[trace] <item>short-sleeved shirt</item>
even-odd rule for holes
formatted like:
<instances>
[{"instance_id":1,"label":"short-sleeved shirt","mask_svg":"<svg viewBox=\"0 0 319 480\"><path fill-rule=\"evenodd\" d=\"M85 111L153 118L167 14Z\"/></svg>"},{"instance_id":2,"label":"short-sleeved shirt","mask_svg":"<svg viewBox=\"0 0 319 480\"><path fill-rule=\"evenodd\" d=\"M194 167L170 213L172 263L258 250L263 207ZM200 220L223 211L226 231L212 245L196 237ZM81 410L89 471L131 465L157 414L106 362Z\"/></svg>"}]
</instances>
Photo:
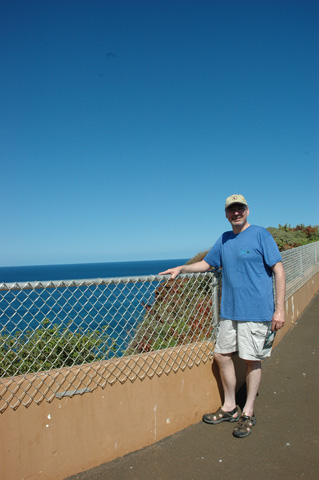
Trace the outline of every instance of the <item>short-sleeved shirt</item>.
<instances>
[{"instance_id":1,"label":"short-sleeved shirt","mask_svg":"<svg viewBox=\"0 0 319 480\"><path fill-rule=\"evenodd\" d=\"M274 301L272 275L271 267L281 260L280 252L271 234L263 227L251 225L239 234L235 234L231 231L226 232L222 235L204 258L208 264L216 268L222 268L222 296L220 318L241 321L271 321L274 311Z\"/></svg>"}]
</instances>

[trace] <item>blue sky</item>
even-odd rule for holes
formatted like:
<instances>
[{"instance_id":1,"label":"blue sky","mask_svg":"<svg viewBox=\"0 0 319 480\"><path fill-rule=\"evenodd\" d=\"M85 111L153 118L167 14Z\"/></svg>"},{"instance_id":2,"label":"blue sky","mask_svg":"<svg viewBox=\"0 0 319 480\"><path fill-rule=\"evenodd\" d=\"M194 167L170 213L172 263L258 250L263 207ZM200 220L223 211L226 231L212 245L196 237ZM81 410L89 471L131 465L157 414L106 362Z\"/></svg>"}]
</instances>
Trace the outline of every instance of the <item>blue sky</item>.
<instances>
[{"instance_id":1,"label":"blue sky","mask_svg":"<svg viewBox=\"0 0 319 480\"><path fill-rule=\"evenodd\" d=\"M140 260L190 257L210 247L223 231L230 229L224 214L224 198L233 193L244 193L250 206L250 222L266 227L281 224L318 224L319 82L319 3L315 0L125 0L12 0L2 3L0 21L1 61L0 116L1 212L0 266Z\"/></svg>"}]
</instances>

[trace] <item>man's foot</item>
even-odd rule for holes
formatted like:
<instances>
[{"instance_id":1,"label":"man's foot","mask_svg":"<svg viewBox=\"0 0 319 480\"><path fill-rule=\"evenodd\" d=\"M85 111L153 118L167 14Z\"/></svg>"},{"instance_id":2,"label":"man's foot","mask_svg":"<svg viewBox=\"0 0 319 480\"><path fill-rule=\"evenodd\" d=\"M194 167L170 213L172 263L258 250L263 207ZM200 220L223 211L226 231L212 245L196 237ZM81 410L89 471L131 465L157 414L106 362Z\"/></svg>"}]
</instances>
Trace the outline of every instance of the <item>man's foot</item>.
<instances>
[{"instance_id":1,"label":"man's foot","mask_svg":"<svg viewBox=\"0 0 319 480\"><path fill-rule=\"evenodd\" d=\"M215 413L207 414L203 415L203 420L205 423L212 424L218 424L225 421L232 422L236 422L238 421L240 417L239 408L237 405L232 411L224 411L221 406Z\"/></svg>"},{"instance_id":2,"label":"man's foot","mask_svg":"<svg viewBox=\"0 0 319 480\"><path fill-rule=\"evenodd\" d=\"M256 418L254 415L250 416L243 414L242 414L236 427L233 432L233 435L238 438L242 438L248 436L251 432L252 428L256 423Z\"/></svg>"}]
</instances>

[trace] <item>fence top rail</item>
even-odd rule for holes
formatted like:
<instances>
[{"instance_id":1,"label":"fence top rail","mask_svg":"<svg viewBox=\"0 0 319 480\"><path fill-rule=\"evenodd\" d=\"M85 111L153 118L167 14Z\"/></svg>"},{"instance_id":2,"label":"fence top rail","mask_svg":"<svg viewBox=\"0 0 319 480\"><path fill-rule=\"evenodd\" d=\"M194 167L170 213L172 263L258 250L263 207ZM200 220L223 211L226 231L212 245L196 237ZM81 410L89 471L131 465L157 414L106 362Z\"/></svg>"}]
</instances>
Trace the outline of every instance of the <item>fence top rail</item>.
<instances>
[{"instance_id":1,"label":"fence top rail","mask_svg":"<svg viewBox=\"0 0 319 480\"><path fill-rule=\"evenodd\" d=\"M70 280L39 281L5 283L5 282L0 283L0 291L26 290L43 289L49 289L78 287L100 285L98 286L105 285L132 283L160 281L167 281L170 277L170 275L148 275L144 276L119 277L105 278L82 279ZM212 272L207 272L203 273L196 273L180 274L178 278L188 278L202 276L214 276L217 282L217 276Z\"/></svg>"}]
</instances>

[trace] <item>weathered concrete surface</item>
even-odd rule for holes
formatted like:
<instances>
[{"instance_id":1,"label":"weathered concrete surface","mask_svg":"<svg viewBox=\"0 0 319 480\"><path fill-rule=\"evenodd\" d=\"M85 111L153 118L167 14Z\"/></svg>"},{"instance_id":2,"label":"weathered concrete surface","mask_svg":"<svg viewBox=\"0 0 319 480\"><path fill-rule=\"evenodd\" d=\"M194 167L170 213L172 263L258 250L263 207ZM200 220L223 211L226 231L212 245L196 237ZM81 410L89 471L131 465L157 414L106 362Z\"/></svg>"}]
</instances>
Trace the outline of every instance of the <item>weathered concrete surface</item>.
<instances>
[{"instance_id":1,"label":"weathered concrete surface","mask_svg":"<svg viewBox=\"0 0 319 480\"><path fill-rule=\"evenodd\" d=\"M287 334L274 351L271 358L263 364L263 376L262 383L256 403L255 413L257 418L257 423L251 435L243 439L237 439L232 436L233 424L225 423L214 426L199 423L151 446L81 474L70 477L69 480L198 480L206 479L249 480L303 479L308 480L319 478L319 321L319 295L317 295L304 312L296 324ZM243 391L237 400L242 404Z\"/></svg>"}]
</instances>

